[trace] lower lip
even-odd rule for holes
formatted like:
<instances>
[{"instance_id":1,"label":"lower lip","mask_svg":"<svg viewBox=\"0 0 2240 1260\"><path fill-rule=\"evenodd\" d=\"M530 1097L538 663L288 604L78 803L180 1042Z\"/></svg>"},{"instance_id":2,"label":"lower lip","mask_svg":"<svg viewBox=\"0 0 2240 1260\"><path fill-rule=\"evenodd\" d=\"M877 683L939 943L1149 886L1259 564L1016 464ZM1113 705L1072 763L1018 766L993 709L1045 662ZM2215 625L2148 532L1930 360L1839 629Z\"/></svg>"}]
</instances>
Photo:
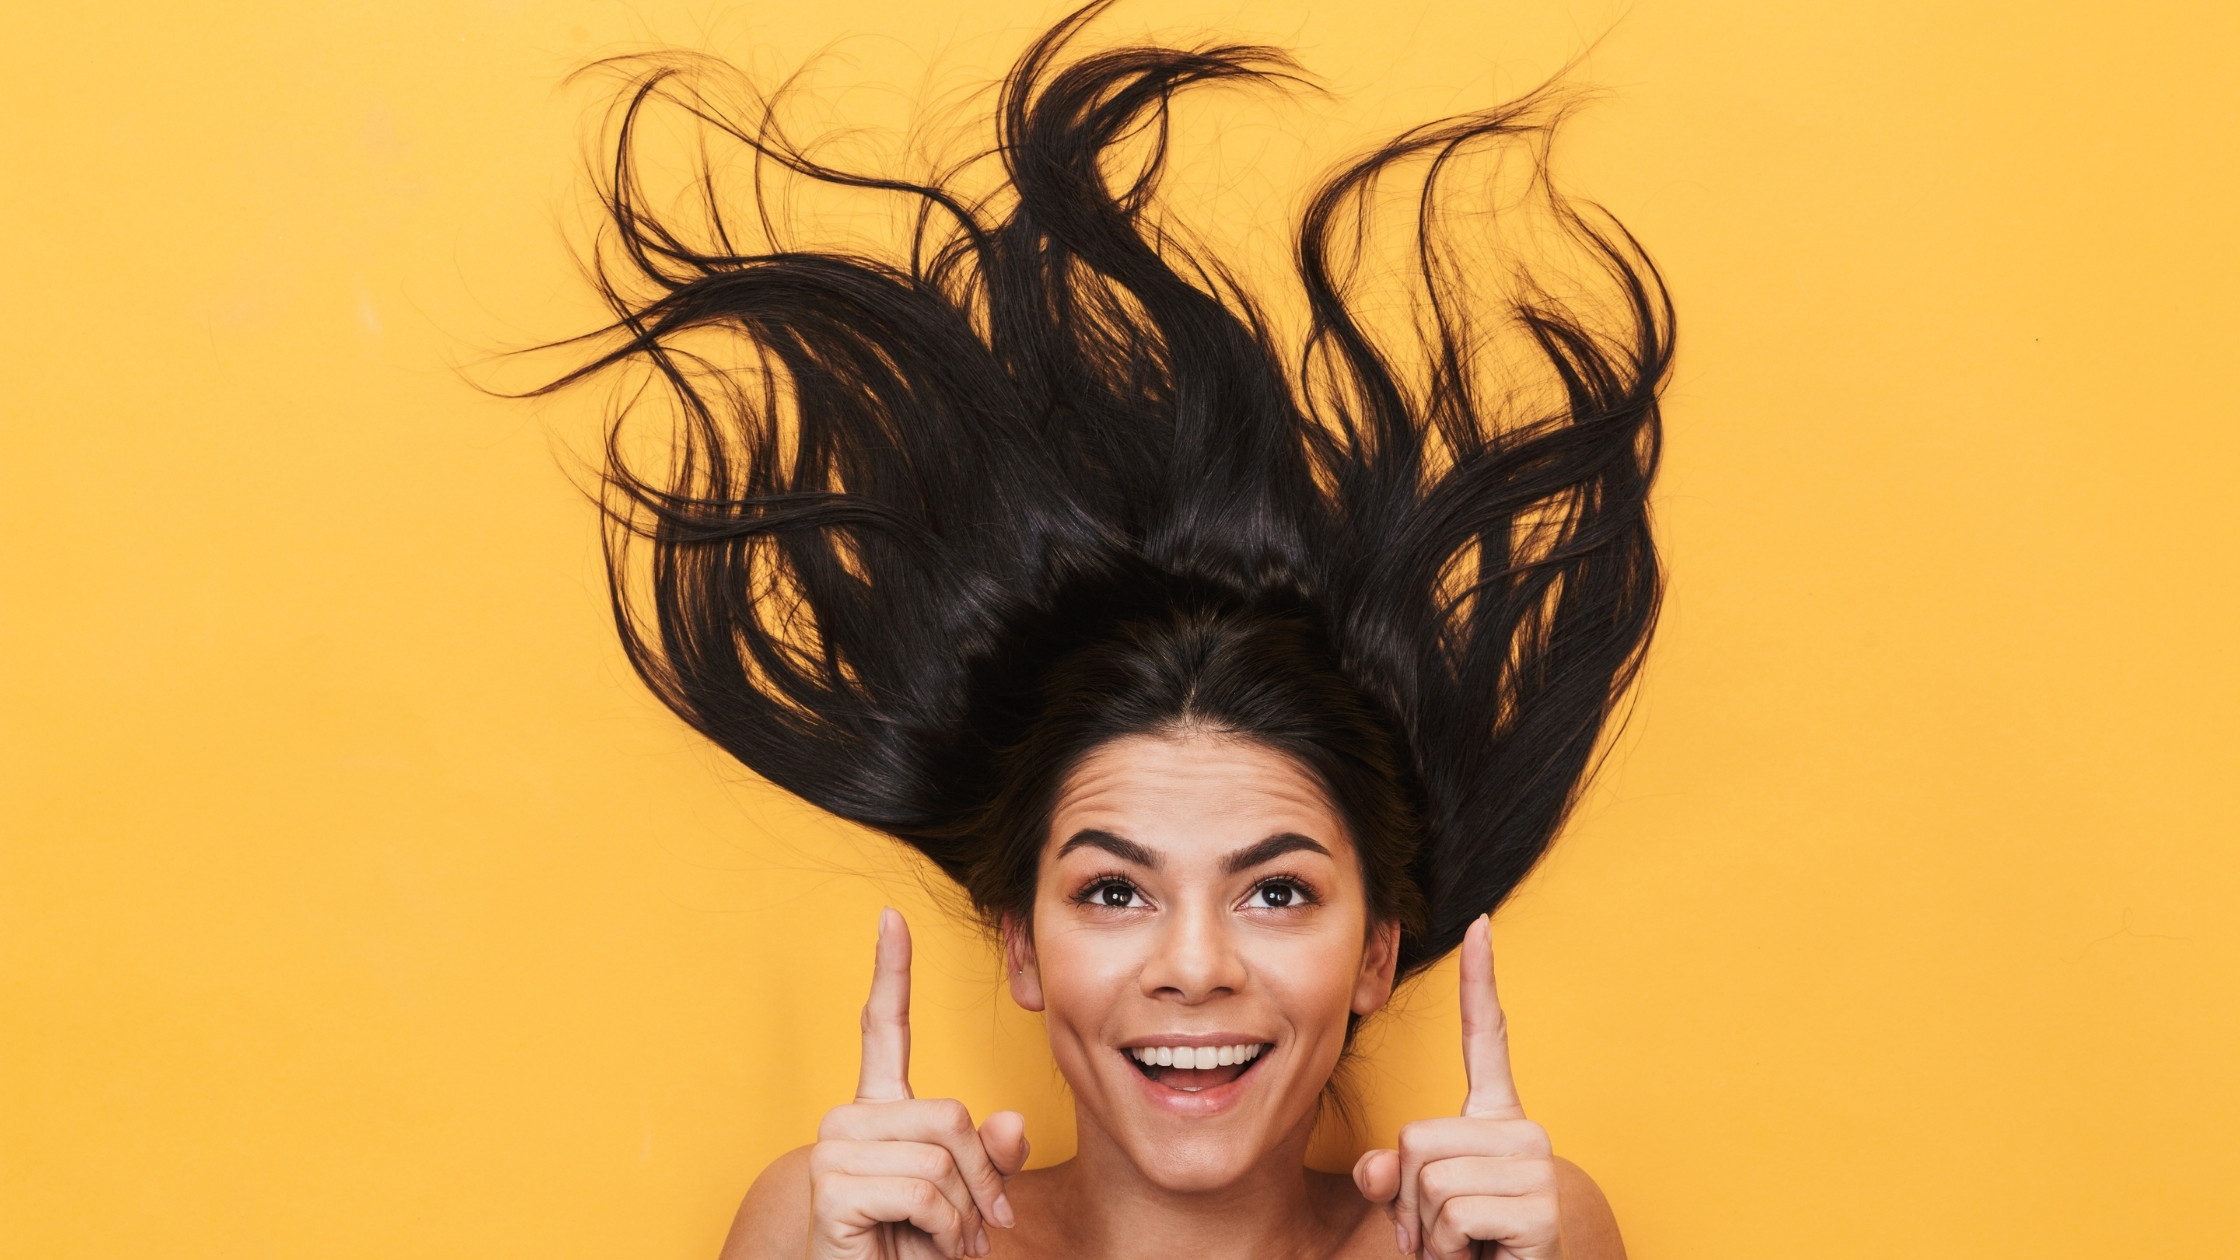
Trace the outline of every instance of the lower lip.
<instances>
[{"instance_id":1,"label":"lower lip","mask_svg":"<svg viewBox=\"0 0 2240 1260\"><path fill-rule=\"evenodd\" d=\"M1268 1047L1247 1066L1247 1070L1228 1082L1192 1092L1169 1087L1151 1078L1138 1069L1132 1059L1128 1060L1128 1070L1153 1105L1174 1115L1197 1118L1214 1116L1231 1109L1243 1099L1259 1072L1262 1062L1273 1053L1273 1047Z\"/></svg>"}]
</instances>

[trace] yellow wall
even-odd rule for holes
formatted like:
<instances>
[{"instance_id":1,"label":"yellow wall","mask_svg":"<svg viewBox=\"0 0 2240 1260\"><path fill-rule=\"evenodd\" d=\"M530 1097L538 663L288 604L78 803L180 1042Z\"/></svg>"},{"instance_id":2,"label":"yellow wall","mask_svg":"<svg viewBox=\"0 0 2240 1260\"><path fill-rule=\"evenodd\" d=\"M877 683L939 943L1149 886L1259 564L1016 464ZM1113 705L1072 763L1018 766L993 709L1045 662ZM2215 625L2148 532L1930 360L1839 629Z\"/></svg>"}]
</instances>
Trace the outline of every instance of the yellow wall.
<instances>
[{"instance_id":1,"label":"yellow wall","mask_svg":"<svg viewBox=\"0 0 2240 1260\"><path fill-rule=\"evenodd\" d=\"M828 0L823 4L387 2L17 6L8 16L0 154L0 400L0 1252L11 1257L708 1256L750 1176L846 1094L874 909L902 903L921 933L918 1088L1029 1111L1040 1159L1065 1152L1069 1121L1032 1024L997 1000L993 961L882 849L733 774L638 691L609 640L591 516L566 479L594 400L525 408L470 392L453 365L581 326L591 311L567 264L586 96L556 86L581 59L654 40L714 46L779 69L847 35L823 82L891 85L837 97L888 119L917 91L991 73L1055 8L1038 0ZM1572 133L1564 168L1652 244L1683 304L1661 524L1674 571L1670 609L1632 728L1578 824L1496 933L1527 1105L1606 1184L1638 1257L2225 1255L2240 1221L2240 889L2234 359L2238 10L2226 3L1638 0L1582 72L1612 90ZM1145 3L1113 29L1205 27L1288 42L1342 94L1270 125L1327 158L1379 131L1525 86L1618 18L1618 5L1543 1ZM1449 972L1371 1039L1363 1080L1376 1130L1459 1099ZM1224 184L1281 213L1291 178Z\"/></svg>"}]
</instances>

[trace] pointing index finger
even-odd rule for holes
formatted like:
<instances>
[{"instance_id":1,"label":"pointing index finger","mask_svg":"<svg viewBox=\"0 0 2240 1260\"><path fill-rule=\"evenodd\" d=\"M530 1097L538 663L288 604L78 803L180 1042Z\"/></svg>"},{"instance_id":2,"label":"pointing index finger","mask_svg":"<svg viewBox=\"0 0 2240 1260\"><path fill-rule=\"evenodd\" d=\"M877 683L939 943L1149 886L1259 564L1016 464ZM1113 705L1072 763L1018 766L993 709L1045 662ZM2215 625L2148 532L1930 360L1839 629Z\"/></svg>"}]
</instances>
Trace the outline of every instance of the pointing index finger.
<instances>
[{"instance_id":1,"label":"pointing index finger","mask_svg":"<svg viewBox=\"0 0 2240 1260\"><path fill-rule=\"evenodd\" d=\"M906 923L898 911L888 907L881 912L871 991L862 1012L862 1053L856 1102L896 1101L913 1097L907 1080L910 1045L909 1013L911 945Z\"/></svg>"},{"instance_id":2,"label":"pointing index finger","mask_svg":"<svg viewBox=\"0 0 2240 1260\"><path fill-rule=\"evenodd\" d=\"M1480 916L1466 932L1459 959L1463 1056L1469 1088L1462 1112L1463 1116L1518 1120L1525 1116L1511 1074L1505 1020L1496 989L1488 917Z\"/></svg>"}]
</instances>

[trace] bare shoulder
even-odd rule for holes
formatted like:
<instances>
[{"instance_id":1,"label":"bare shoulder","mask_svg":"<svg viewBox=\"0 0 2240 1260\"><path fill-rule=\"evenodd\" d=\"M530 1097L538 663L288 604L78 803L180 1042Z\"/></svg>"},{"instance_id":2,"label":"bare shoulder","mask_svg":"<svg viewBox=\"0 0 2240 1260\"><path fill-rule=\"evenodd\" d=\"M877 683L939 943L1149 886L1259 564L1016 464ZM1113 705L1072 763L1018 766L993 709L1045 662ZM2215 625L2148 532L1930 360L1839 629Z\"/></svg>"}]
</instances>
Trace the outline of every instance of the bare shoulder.
<instances>
[{"instance_id":1,"label":"bare shoulder","mask_svg":"<svg viewBox=\"0 0 2240 1260\"><path fill-rule=\"evenodd\" d=\"M1555 1160L1561 1205L1565 1250L1568 1260L1625 1260L1625 1250L1613 1211L1599 1186L1586 1171L1570 1161L1558 1156Z\"/></svg>"},{"instance_id":2,"label":"bare shoulder","mask_svg":"<svg viewBox=\"0 0 2240 1260\"><path fill-rule=\"evenodd\" d=\"M739 1207L719 1260L799 1260L805 1248L810 1221L810 1146L802 1146L776 1158L753 1183ZM1612 1209L1596 1181L1578 1165L1559 1157L1555 1158L1563 1215L1563 1229L1568 1260L1625 1260L1625 1251ZM1345 1255L1384 1256L1392 1254L1388 1225L1383 1214L1361 1197L1344 1174L1316 1174L1327 1209L1336 1209L1332 1222L1348 1240ZM1054 1213L1036 1210L1054 1188L1053 1169L1029 1171L1013 1181L1009 1192L1021 1208L1018 1236L999 1239L999 1251L1027 1255L1052 1253Z\"/></svg>"},{"instance_id":3,"label":"bare shoulder","mask_svg":"<svg viewBox=\"0 0 2240 1260\"><path fill-rule=\"evenodd\" d=\"M810 1146L801 1146L775 1159L752 1184L739 1208L721 1252L720 1260L799 1260L805 1252L810 1221Z\"/></svg>"}]
</instances>

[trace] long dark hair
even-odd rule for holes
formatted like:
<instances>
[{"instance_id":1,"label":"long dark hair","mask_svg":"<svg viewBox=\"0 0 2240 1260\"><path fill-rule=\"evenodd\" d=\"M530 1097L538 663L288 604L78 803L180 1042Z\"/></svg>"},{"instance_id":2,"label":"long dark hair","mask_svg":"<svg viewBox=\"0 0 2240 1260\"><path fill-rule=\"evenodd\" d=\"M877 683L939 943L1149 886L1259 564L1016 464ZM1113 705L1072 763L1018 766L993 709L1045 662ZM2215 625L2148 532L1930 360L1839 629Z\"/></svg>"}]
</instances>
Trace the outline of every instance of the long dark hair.
<instances>
[{"instance_id":1,"label":"long dark hair","mask_svg":"<svg viewBox=\"0 0 2240 1260\"><path fill-rule=\"evenodd\" d=\"M1156 213L1171 104L1181 88L1222 81L1293 82L1290 60L1263 46L1074 48L1101 2L1074 13L1036 41L1002 84L996 127L1003 188L969 198L943 176L918 181L839 170L785 137L768 97L740 116L700 88L708 63L677 56L632 60L599 184L608 221L591 272L616 315L595 356L547 390L626 364L649 369L613 417L603 477L612 608L629 660L666 705L762 777L829 811L892 835L928 856L992 919L1028 911L1056 785L1087 750L1120 735L1201 727L1259 741L1293 756L1327 786L1361 854L1373 912L1402 923L1401 974L1433 962L1514 889L1558 832L1645 647L1661 594L1648 514L1673 316L1658 274L1632 237L1602 212L1558 195L1541 160L1562 99L1552 91L1411 130L1338 169L1311 198L1295 240L1307 322L1291 353L1230 271L1180 243ZM648 111L664 104L745 147L757 169L909 198L918 208L906 258L787 249L762 197L744 238L705 170L691 230L655 211L638 150ZM1564 295L1513 266L1495 302L1464 264L1441 179L1489 148L1527 154L1529 201L1577 262ZM1371 212L1392 175L1415 172L1412 333L1396 351L1359 309ZM623 420L653 397L667 402L658 472L633 459ZM1118 188L1107 172L1128 145L1135 175Z\"/></svg>"}]
</instances>

